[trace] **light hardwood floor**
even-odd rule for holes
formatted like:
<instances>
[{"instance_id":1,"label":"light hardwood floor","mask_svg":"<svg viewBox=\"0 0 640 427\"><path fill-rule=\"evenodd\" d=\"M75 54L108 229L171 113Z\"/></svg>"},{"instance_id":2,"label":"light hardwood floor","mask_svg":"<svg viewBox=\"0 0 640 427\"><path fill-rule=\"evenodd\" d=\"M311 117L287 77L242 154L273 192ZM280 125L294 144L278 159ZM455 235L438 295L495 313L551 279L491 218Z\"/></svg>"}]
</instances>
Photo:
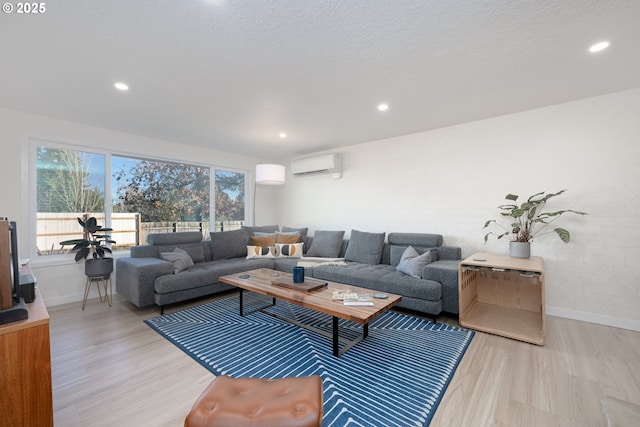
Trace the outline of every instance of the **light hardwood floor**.
<instances>
[{"instance_id":1,"label":"light hardwood floor","mask_svg":"<svg viewBox=\"0 0 640 427\"><path fill-rule=\"evenodd\" d=\"M631 331L547 316L547 345L541 347L478 332L462 360L434 416L431 426L607 426L600 402L603 397L610 397L640 405L640 333ZM50 307L54 410L56 427L79 426L182 426L184 418L193 403L213 377L207 370L147 326L142 320L160 315L157 308L139 309L115 295L111 309L97 299L89 300L84 312L80 302ZM457 325L456 319L440 317L439 321ZM186 304L166 310L170 312L186 308ZM199 304L214 298L193 302Z\"/></svg>"}]
</instances>

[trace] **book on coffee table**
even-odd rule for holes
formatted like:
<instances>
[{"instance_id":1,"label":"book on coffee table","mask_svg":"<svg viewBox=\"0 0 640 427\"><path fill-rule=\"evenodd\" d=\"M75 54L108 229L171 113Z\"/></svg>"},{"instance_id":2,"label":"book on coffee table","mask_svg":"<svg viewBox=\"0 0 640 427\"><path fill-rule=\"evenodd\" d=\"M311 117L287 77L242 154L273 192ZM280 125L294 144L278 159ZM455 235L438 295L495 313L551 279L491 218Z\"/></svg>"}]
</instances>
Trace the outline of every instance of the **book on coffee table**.
<instances>
[{"instance_id":1,"label":"book on coffee table","mask_svg":"<svg viewBox=\"0 0 640 427\"><path fill-rule=\"evenodd\" d=\"M332 299L335 300L343 300L351 298L357 298L357 294L356 292L348 291L333 291L332 295Z\"/></svg>"},{"instance_id":2,"label":"book on coffee table","mask_svg":"<svg viewBox=\"0 0 640 427\"><path fill-rule=\"evenodd\" d=\"M279 278L281 279L272 280L271 283L273 285L285 287L291 289L302 291L309 292L326 287L329 284L325 281L322 281L314 279L305 279L305 281L301 283L295 283L292 278Z\"/></svg>"}]
</instances>

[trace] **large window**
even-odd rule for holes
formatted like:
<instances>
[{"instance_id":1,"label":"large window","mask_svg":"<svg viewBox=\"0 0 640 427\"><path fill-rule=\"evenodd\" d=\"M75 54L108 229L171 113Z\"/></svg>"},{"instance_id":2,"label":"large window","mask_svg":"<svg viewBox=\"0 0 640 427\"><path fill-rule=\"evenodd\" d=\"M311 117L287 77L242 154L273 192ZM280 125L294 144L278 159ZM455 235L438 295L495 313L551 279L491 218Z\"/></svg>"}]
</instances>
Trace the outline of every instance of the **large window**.
<instances>
[{"instance_id":1,"label":"large window","mask_svg":"<svg viewBox=\"0 0 640 427\"><path fill-rule=\"evenodd\" d=\"M242 173L220 170L216 170L215 179L215 231L233 230L241 227L245 219L245 175Z\"/></svg>"},{"instance_id":2,"label":"large window","mask_svg":"<svg viewBox=\"0 0 640 427\"><path fill-rule=\"evenodd\" d=\"M60 241L76 238L82 238L82 231L76 219L85 215L94 216L104 221L105 199L105 155L87 152L38 146L36 150L36 209L37 213L36 230L37 237L36 248L37 255L50 255L62 253L63 249L59 244Z\"/></svg>"},{"instance_id":3,"label":"large window","mask_svg":"<svg viewBox=\"0 0 640 427\"><path fill-rule=\"evenodd\" d=\"M112 237L117 243L113 247L114 251L127 250L130 246L146 243L148 233L186 231L200 231L205 239L209 237L209 230L230 230L240 228L245 221L245 174L241 172L214 169L205 166L143 158L137 158L108 153L95 153L56 146L38 145L35 150L36 156L36 251L39 256L58 254L70 250L59 245L60 241L82 237L82 231L77 221L78 217L95 216L100 224L113 228ZM215 217L210 216L211 208L215 213ZM211 177L212 170L214 174L213 183ZM212 191L216 197L211 200Z\"/></svg>"},{"instance_id":4,"label":"large window","mask_svg":"<svg viewBox=\"0 0 640 427\"><path fill-rule=\"evenodd\" d=\"M151 233L199 230L206 237L208 237L210 217L210 168L186 164L116 156L112 157L112 190L114 221L120 216L123 227L120 231L129 243L135 237L137 242L145 243L147 235Z\"/></svg>"}]
</instances>

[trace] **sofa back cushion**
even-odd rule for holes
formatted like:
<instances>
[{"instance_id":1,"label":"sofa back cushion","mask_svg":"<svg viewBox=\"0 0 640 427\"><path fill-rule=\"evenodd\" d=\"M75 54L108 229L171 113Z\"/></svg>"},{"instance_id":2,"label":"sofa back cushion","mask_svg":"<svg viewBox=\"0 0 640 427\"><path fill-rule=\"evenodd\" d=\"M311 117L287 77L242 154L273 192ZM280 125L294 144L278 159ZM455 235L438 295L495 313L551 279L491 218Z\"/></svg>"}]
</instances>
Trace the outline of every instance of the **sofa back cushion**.
<instances>
[{"instance_id":1,"label":"sofa back cushion","mask_svg":"<svg viewBox=\"0 0 640 427\"><path fill-rule=\"evenodd\" d=\"M376 265L380 263L384 247L385 233L377 233L365 232L357 230L352 230L345 255L345 261L359 262L365 264Z\"/></svg>"},{"instance_id":2,"label":"sofa back cushion","mask_svg":"<svg viewBox=\"0 0 640 427\"><path fill-rule=\"evenodd\" d=\"M443 236L439 234L417 233L403 233L393 232L388 234L388 240L391 245L395 245L431 247L437 247L443 245Z\"/></svg>"},{"instance_id":3,"label":"sofa back cushion","mask_svg":"<svg viewBox=\"0 0 640 427\"><path fill-rule=\"evenodd\" d=\"M213 260L236 258L246 258L247 254L248 238L247 230L243 229L238 229L238 230L215 232L210 232L211 244L211 248Z\"/></svg>"},{"instance_id":4,"label":"sofa back cushion","mask_svg":"<svg viewBox=\"0 0 640 427\"><path fill-rule=\"evenodd\" d=\"M161 258L160 252L171 252L177 247L184 250L189 254L193 261L197 263L212 260L210 242L202 240L202 234L199 232L177 232L175 233L154 233L149 235L147 239L150 244L131 247L130 252L132 258L139 258L148 257Z\"/></svg>"},{"instance_id":5,"label":"sofa back cushion","mask_svg":"<svg viewBox=\"0 0 640 427\"><path fill-rule=\"evenodd\" d=\"M254 235L254 232L272 233L276 233L279 229L279 225L275 224L274 225L258 226L242 226L242 229L245 230L247 237Z\"/></svg>"},{"instance_id":6,"label":"sofa back cushion","mask_svg":"<svg viewBox=\"0 0 640 427\"><path fill-rule=\"evenodd\" d=\"M388 235L388 241L390 245L390 257L389 264L397 267L405 250L411 245L420 254L432 249L435 249L443 244L443 236L438 234L418 233L399 233L395 232ZM436 259L431 260L435 261Z\"/></svg>"},{"instance_id":7,"label":"sofa back cushion","mask_svg":"<svg viewBox=\"0 0 640 427\"><path fill-rule=\"evenodd\" d=\"M345 231L335 231L320 230L315 231L311 245L306 255L310 257L320 257L335 258L340 255L344 235Z\"/></svg>"},{"instance_id":8,"label":"sofa back cushion","mask_svg":"<svg viewBox=\"0 0 640 427\"><path fill-rule=\"evenodd\" d=\"M194 243L202 241L202 234L196 230L192 232L187 232L153 233L148 235L147 240L150 245L158 246L163 245L177 245L189 243Z\"/></svg>"}]
</instances>

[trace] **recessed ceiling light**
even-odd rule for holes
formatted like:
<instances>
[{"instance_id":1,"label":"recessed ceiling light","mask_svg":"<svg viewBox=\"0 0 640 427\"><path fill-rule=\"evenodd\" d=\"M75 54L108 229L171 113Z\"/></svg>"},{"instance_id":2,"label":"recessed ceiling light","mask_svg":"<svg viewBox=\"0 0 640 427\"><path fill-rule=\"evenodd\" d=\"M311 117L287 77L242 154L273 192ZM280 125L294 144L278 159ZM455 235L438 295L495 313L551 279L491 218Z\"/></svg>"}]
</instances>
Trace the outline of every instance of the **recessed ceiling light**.
<instances>
[{"instance_id":1,"label":"recessed ceiling light","mask_svg":"<svg viewBox=\"0 0 640 427\"><path fill-rule=\"evenodd\" d=\"M129 89L128 85L122 82L116 82L114 85L115 88L121 91L126 91Z\"/></svg>"},{"instance_id":2,"label":"recessed ceiling light","mask_svg":"<svg viewBox=\"0 0 640 427\"><path fill-rule=\"evenodd\" d=\"M287 134L283 132L281 132L280 134L279 132L279 137L284 139L285 138L287 137Z\"/></svg>"},{"instance_id":3,"label":"recessed ceiling light","mask_svg":"<svg viewBox=\"0 0 640 427\"><path fill-rule=\"evenodd\" d=\"M387 111L389 108L388 104L384 103L382 103L378 105L377 108L379 111Z\"/></svg>"},{"instance_id":4,"label":"recessed ceiling light","mask_svg":"<svg viewBox=\"0 0 640 427\"><path fill-rule=\"evenodd\" d=\"M608 41L604 41L592 45L590 46L589 51L593 53L598 52L599 52L608 48L610 44Z\"/></svg>"}]
</instances>

